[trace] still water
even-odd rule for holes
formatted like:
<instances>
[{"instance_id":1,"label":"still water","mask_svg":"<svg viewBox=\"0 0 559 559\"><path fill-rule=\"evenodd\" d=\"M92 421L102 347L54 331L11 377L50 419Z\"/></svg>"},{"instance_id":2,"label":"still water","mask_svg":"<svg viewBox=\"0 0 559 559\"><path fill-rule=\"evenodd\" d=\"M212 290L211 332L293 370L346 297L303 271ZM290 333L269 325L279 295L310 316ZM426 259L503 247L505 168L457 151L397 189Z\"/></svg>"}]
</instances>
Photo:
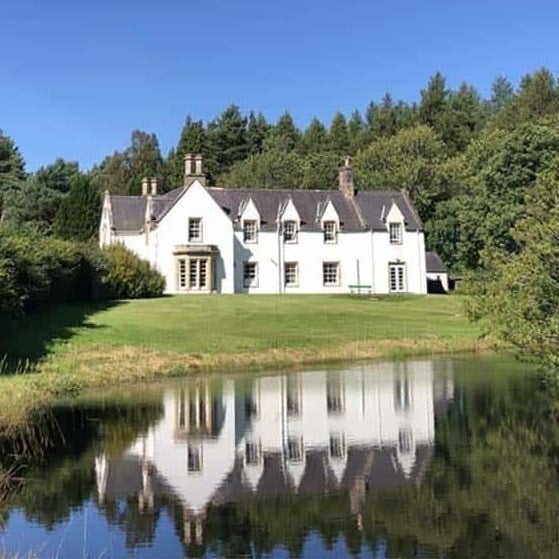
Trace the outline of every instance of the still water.
<instances>
[{"instance_id":1,"label":"still water","mask_svg":"<svg viewBox=\"0 0 559 559\"><path fill-rule=\"evenodd\" d=\"M51 410L34 444L38 447L24 472L25 484L0 507L0 557L180 557L184 556L361 557L440 557L559 556L558 405L553 392L527 366L494 357L365 364L333 370L239 376L216 376L139 391L101 394ZM20 441L3 443L2 463L34 445Z\"/></svg>"}]
</instances>

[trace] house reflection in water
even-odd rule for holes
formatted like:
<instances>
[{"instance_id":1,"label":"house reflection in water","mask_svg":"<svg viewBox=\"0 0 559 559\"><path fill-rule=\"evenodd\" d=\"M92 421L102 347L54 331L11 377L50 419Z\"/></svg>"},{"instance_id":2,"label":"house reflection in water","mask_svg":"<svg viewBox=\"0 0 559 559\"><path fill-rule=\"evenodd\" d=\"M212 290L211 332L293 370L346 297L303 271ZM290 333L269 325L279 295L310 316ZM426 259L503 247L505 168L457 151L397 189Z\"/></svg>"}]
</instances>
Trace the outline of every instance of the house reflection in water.
<instances>
[{"instance_id":1,"label":"house reflection in water","mask_svg":"<svg viewBox=\"0 0 559 559\"><path fill-rule=\"evenodd\" d=\"M450 375L435 375L430 361L357 366L342 372L322 371L258 377L249 386L230 380L193 383L164 395L164 418L139 439L117 460L101 456L95 459L99 502L136 494L140 509L151 507L158 494L180 502L183 509L185 543L202 541L206 507L252 498L268 498L290 493L309 494L339 492L348 494L352 511L360 522L361 511L367 491L420 483L429 465L434 445L435 412L445 407L454 394Z\"/></svg>"}]
</instances>

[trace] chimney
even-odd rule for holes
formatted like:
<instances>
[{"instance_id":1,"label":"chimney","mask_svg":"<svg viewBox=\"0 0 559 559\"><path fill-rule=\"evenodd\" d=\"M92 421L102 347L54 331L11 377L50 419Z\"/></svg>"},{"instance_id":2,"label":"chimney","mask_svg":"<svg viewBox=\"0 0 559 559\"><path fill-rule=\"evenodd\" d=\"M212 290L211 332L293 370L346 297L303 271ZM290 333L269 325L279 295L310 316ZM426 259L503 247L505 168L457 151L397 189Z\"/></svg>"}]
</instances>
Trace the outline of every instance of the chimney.
<instances>
[{"instance_id":1,"label":"chimney","mask_svg":"<svg viewBox=\"0 0 559 559\"><path fill-rule=\"evenodd\" d=\"M203 165L203 157L200 153L195 156L195 173L198 177L203 175L202 169Z\"/></svg>"},{"instance_id":2,"label":"chimney","mask_svg":"<svg viewBox=\"0 0 559 559\"><path fill-rule=\"evenodd\" d=\"M157 195L157 179L156 177L152 177L151 180L151 195L153 196Z\"/></svg>"},{"instance_id":3,"label":"chimney","mask_svg":"<svg viewBox=\"0 0 559 559\"><path fill-rule=\"evenodd\" d=\"M142 180L142 196L144 196L144 197L148 195L148 178L144 177Z\"/></svg>"},{"instance_id":4,"label":"chimney","mask_svg":"<svg viewBox=\"0 0 559 559\"><path fill-rule=\"evenodd\" d=\"M206 177L203 171L203 159L202 155L198 155L194 156L191 154L186 154L184 159L185 163L184 186L187 187L191 185L196 179L204 186L206 181Z\"/></svg>"},{"instance_id":5,"label":"chimney","mask_svg":"<svg viewBox=\"0 0 559 559\"><path fill-rule=\"evenodd\" d=\"M349 197L353 197L355 193L352 170L350 163L350 158L346 156L344 166L341 167L339 171L339 189L345 196Z\"/></svg>"}]
</instances>

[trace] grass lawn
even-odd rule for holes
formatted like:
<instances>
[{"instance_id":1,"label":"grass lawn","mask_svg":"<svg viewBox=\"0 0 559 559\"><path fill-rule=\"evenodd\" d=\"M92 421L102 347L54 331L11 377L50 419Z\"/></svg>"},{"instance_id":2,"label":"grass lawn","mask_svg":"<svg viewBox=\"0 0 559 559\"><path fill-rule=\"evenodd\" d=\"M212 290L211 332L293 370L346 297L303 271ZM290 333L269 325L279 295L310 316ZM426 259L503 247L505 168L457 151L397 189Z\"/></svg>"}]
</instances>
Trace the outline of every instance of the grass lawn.
<instances>
[{"instance_id":1,"label":"grass lawn","mask_svg":"<svg viewBox=\"0 0 559 559\"><path fill-rule=\"evenodd\" d=\"M342 296L230 296L179 296L148 300L126 301L107 307L61 306L47 313L35 315L17 323L9 339L0 341L0 355L7 353L12 359L35 364L27 374L0 376L0 425L7 392L31 389L46 397L76 393L84 388L102 386L112 383L135 382L201 371L309 365L316 362L384 357L388 358L423 354L473 350L480 347L478 326L468 323L463 307L464 299L458 296L407 296L378 298ZM5 403L10 408L10 401L21 401L15 396Z\"/></svg>"}]
</instances>

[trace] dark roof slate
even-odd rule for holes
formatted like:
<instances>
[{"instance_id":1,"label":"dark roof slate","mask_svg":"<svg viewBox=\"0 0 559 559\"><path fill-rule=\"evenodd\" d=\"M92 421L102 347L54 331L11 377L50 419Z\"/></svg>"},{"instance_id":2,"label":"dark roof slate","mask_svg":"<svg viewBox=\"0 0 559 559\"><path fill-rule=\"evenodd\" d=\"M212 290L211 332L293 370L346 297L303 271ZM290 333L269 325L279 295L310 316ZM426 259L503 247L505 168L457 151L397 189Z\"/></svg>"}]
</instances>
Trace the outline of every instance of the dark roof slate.
<instances>
[{"instance_id":1,"label":"dark roof slate","mask_svg":"<svg viewBox=\"0 0 559 559\"><path fill-rule=\"evenodd\" d=\"M139 196L110 196L112 212L113 226L118 231L139 231L143 228L146 208L146 198Z\"/></svg>"},{"instance_id":2,"label":"dark roof slate","mask_svg":"<svg viewBox=\"0 0 559 559\"><path fill-rule=\"evenodd\" d=\"M429 250L426 254L426 269L427 273L446 273L447 269L439 255L435 252Z\"/></svg>"},{"instance_id":3,"label":"dark roof slate","mask_svg":"<svg viewBox=\"0 0 559 559\"><path fill-rule=\"evenodd\" d=\"M357 191L353 199L348 198L340 190L300 190L208 187L207 191L235 224L249 200L253 201L260 215L262 231L276 231L278 216L291 199L301 218L301 231L321 231L321 216L330 200L333 204L340 219L341 230L347 232L357 232L369 229L378 230L386 230L386 225L383 220L394 202L404 215L406 230L421 230L423 225L406 193L398 191ZM138 196L111 196L111 203L113 214L113 224L117 231L139 231L143 229L147 198ZM184 186L152 198L152 219L159 222L173 206L185 190Z\"/></svg>"}]
</instances>

